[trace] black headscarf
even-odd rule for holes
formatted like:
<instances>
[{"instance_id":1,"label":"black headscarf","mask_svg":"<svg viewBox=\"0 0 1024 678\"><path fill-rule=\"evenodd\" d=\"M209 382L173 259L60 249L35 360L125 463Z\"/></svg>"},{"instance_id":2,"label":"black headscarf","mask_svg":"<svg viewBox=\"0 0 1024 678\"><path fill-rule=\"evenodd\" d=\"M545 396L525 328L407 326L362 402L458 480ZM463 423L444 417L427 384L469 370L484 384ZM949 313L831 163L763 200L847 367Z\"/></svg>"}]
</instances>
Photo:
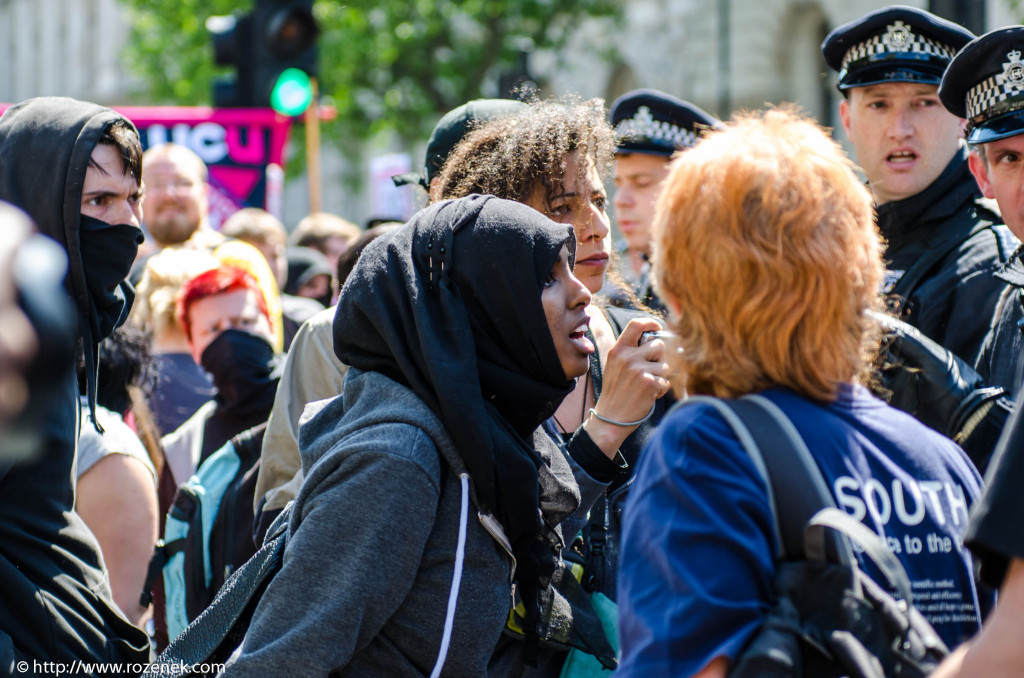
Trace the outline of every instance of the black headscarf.
<instances>
[{"instance_id":1,"label":"black headscarf","mask_svg":"<svg viewBox=\"0 0 1024 678\"><path fill-rule=\"evenodd\" d=\"M520 590L529 612L555 563L554 545L542 516L546 500L561 488L531 444L532 434L555 410L574 385L564 375L541 302L542 289L564 245L573 255L576 243L571 226L555 223L525 205L488 196L475 195L432 205L415 216L409 223L369 244L342 290L334 323L335 352L344 363L360 369L379 372L411 388L441 419L465 462L481 509L495 513L513 546Z\"/></svg>"}]
</instances>

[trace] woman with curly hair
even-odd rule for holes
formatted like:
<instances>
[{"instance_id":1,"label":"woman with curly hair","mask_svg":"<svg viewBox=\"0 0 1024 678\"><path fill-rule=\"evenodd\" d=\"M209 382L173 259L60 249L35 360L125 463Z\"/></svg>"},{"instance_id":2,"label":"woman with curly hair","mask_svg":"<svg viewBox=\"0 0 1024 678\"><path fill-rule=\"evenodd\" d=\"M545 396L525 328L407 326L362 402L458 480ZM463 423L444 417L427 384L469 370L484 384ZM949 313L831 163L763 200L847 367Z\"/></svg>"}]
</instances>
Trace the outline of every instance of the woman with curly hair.
<instances>
[{"instance_id":1,"label":"woman with curly hair","mask_svg":"<svg viewBox=\"0 0 1024 678\"><path fill-rule=\"evenodd\" d=\"M587 368L589 351L582 335L590 293L571 273L575 240L570 227L556 224L523 205L482 195L434 204L365 249L341 293L334 328L334 351L348 369L342 395L308 405L300 434L305 479L291 508L283 565L261 597L240 650L230 660L222 676L482 676L504 626L513 584L531 618L537 616L543 584L554 568L562 539L558 524L577 507L579 495L566 461L540 426Z\"/></svg>"},{"instance_id":2,"label":"woman with curly hair","mask_svg":"<svg viewBox=\"0 0 1024 678\"><path fill-rule=\"evenodd\" d=\"M675 160L658 203L654 227L655 288L672 311L671 327L684 351L674 355L674 387L689 394L730 399L755 393L764 407L788 417L816 463L837 506L884 538L909 575L919 606L945 642L952 647L979 629L978 597L969 554L961 548L916 550L907 544L960 544L969 505L978 493L980 478L958 445L872 396L864 385L880 331L870 311L880 310L881 242L873 219L872 199L843 152L814 122L782 109L739 117ZM689 403L668 415L646 449L626 511L619 581L623 676L725 676L771 608L778 549L766 481L713 402ZM956 615L941 612L955 599Z\"/></svg>"},{"instance_id":3,"label":"woman with curly hair","mask_svg":"<svg viewBox=\"0 0 1024 678\"><path fill-rule=\"evenodd\" d=\"M607 197L601 177L609 175L615 139L600 99L583 102L536 102L491 121L470 133L452 152L439 179L435 199L455 198L475 193L489 194L527 204L555 221L572 225L576 236L575 276L595 295L603 288L608 267L610 222L606 210ZM594 348L589 368L547 423L553 436L564 441L568 456L592 478L608 485L591 509L591 518L572 550L585 562L585 586L614 600L620 513L640 451L670 402L662 398L669 390L664 342L659 339L641 344L642 333L661 330L661 323L649 313L614 308L598 299L588 306L589 326L587 335ZM565 654L541 653L539 665L530 675L557 675ZM506 658L497 657L490 674L503 676L508 662L517 663L518 648L513 647Z\"/></svg>"}]
</instances>

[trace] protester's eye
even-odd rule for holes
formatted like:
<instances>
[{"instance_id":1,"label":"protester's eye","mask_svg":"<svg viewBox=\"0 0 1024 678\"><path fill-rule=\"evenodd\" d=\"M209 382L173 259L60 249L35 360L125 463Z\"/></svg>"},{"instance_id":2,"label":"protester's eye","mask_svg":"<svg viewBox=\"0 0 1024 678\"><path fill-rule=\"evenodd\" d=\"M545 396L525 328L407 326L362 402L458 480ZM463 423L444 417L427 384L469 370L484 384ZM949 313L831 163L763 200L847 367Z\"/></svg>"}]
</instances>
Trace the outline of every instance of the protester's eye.
<instances>
[{"instance_id":1,"label":"protester's eye","mask_svg":"<svg viewBox=\"0 0 1024 678\"><path fill-rule=\"evenodd\" d=\"M549 211L551 215L561 217L571 215L572 210L568 202L562 201L549 206Z\"/></svg>"},{"instance_id":2,"label":"protester's eye","mask_svg":"<svg viewBox=\"0 0 1024 678\"><path fill-rule=\"evenodd\" d=\"M603 210L606 208L607 200L607 196L603 194L597 194L592 200L593 203L598 209Z\"/></svg>"}]
</instances>

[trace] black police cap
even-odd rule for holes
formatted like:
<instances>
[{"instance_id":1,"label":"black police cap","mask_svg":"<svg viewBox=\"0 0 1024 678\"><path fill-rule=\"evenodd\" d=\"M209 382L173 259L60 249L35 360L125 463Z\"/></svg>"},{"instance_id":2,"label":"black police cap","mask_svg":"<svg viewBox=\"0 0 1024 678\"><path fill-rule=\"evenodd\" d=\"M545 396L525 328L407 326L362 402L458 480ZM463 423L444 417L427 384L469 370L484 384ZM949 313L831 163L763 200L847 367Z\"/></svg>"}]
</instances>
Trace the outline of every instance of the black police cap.
<instances>
[{"instance_id":1,"label":"black police cap","mask_svg":"<svg viewBox=\"0 0 1024 678\"><path fill-rule=\"evenodd\" d=\"M939 85L944 70L958 50L975 37L973 33L961 26L920 9L904 6L891 6L876 11L833 29L821 44L823 56L828 65L839 73L838 88L842 90L888 82L917 82Z\"/></svg>"},{"instance_id":2,"label":"black police cap","mask_svg":"<svg viewBox=\"0 0 1024 678\"><path fill-rule=\"evenodd\" d=\"M428 188L431 180L440 173L448 157L462 139L481 122L485 122L502 115L513 113L526 105L520 101L505 99L476 99L468 102L448 112L440 119L432 132L427 144L424 174L408 173L394 176L393 180L396 186L418 183Z\"/></svg>"},{"instance_id":3,"label":"black police cap","mask_svg":"<svg viewBox=\"0 0 1024 678\"><path fill-rule=\"evenodd\" d=\"M953 114L968 119L967 141L971 143L984 143L1024 133L1024 26L1013 26L994 30L972 41L957 54L944 74L938 94L944 106Z\"/></svg>"},{"instance_id":4,"label":"black police cap","mask_svg":"<svg viewBox=\"0 0 1024 678\"><path fill-rule=\"evenodd\" d=\"M611 108L610 121L616 132L616 153L640 153L670 155L679 150L692 147L704 132L722 126L719 121L693 104L656 90L642 89L629 92L616 99Z\"/></svg>"}]
</instances>

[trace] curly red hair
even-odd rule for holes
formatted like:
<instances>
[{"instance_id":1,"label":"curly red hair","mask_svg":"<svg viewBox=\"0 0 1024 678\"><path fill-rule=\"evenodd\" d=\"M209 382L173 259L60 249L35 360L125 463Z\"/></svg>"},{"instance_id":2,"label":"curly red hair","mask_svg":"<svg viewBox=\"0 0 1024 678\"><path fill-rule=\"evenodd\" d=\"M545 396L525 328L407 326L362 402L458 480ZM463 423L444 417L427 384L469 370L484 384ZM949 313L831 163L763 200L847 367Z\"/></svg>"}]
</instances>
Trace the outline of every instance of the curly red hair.
<instances>
[{"instance_id":1,"label":"curly red hair","mask_svg":"<svg viewBox=\"0 0 1024 678\"><path fill-rule=\"evenodd\" d=\"M814 122L789 108L741 115L675 159L658 203L654 229L653 261L657 292L677 311L671 322L684 351L677 357L679 372L674 382L677 391L733 397L781 385L818 401L834 400L839 384L866 379L878 329L865 315L865 309L881 309L882 244L874 221L872 199L840 147Z\"/></svg>"}]
</instances>

